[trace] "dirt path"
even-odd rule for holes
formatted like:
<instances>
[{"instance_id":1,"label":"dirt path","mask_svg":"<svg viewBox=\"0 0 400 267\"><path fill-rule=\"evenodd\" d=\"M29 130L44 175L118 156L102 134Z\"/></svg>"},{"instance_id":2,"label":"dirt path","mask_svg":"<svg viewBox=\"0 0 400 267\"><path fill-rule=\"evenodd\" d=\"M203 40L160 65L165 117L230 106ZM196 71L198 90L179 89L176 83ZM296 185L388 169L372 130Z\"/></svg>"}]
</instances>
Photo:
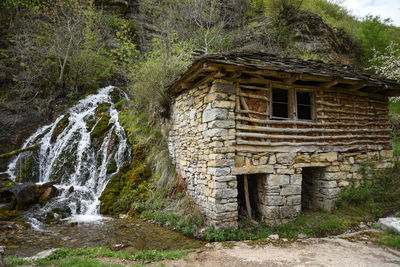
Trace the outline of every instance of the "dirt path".
<instances>
[{"instance_id":1,"label":"dirt path","mask_svg":"<svg viewBox=\"0 0 400 267\"><path fill-rule=\"evenodd\" d=\"M215 243L188 255L187 257L179 260L164 261L165 266L224 266L229 267L244 266L248 267L257 266L400 266L400 250L393 249L385 246L372 243L369 239L368 235L360 234L356 238L347 236L327 238L297 240L293 242L279 240L275 241L240 242L228 243ZM161 263L154 263L155 266Z\"/></svg>"}]
</instances>

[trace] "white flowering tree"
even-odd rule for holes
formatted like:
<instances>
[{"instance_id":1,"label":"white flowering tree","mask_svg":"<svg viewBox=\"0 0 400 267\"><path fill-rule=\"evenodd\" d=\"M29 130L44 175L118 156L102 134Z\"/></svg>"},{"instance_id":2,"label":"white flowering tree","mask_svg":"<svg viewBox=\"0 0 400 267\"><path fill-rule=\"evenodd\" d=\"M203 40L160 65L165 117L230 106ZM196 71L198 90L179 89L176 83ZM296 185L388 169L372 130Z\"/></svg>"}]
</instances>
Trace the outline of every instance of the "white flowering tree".
<instances>
[{"instance_id":1,"label":"white flowering tree","mask_svg":"<svg viewBox=\"0 0 400 267\"><path fill-rule=\"evenodd\" d=\"M374 70L378 74L387 78L396 80L400 82L400 43L395 43L393 42L382 52L375 51L374 55L370 61L371 67L368 69Z\"/></svg>"}]
</instances>

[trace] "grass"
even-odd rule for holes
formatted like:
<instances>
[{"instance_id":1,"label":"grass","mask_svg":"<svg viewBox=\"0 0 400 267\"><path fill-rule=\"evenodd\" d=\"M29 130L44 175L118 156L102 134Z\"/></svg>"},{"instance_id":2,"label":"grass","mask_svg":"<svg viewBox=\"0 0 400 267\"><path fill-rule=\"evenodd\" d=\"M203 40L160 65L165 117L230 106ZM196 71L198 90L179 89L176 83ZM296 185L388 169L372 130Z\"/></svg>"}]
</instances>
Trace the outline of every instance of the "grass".
<instances>
[{"instance_id":1,"label":"grass","mask_svg":"<svg viewBox=\"0 0 400 267\"><path fill-rule=\"evenodd\" d=\"M87 267L98 266L103 267L108 266L113 267L122 265L110 264L105 264L96 260L96 258L103 257L134 261L142 264L169 259L177 259L185 256L194 250L183 250L161 251L154 250L140 251L133 254L117 251L113 251L105 247L94 247L90 248L80 248L76 249L62 248L43 259L32 261L28 261L21 258L13 257L5 257L5 263L9 266L15 266L31 264L39 266L45 266L50 265L63 267L72 266Z\"/></svg>"},{"instance_id":2,"label":"grass","mask_svg":"<svg viewBox=\"0 0 400 267\"><path fill-rule=\"evenodd\" d=\"M386 230L384 236L377 239L376 242L390 246L400 249L400 236L399 234L395 232L390 230Z\"/></svg>"}]
</instances>

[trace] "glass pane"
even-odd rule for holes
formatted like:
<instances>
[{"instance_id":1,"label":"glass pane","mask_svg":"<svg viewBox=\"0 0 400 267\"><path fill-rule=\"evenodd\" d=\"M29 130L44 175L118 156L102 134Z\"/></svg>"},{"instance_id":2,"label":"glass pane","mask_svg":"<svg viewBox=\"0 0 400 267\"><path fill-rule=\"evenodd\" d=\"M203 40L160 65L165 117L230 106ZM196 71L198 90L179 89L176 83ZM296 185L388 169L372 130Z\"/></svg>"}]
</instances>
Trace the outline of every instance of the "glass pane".
<instances>
[{"instance_id":1,"label":"glass pane","mask_svg":"<svg viewBox=\"0 0 400 267\"><path fill-rule=\"evenodd\" d=\"M311 93L309 92L299 92L295 93L297 94L297 103L300 104L307 105L311 105Z\"/></svg>"},{"instance_id":2,"label":"glass pane","mask_svg":"<svg viewBox=\"0 0 400 267\"><path fill-rule=\"evenodd\" d=\"M273 90L272 88L272 102L281 102L288 103L288 92L287 90L279 89L274 88Z\"/></svg>"},{"instance_id":3,"label":"glass pane","mask_svg":"<svg viewBox=\"0 0 400 267\"><path fill-rule=\"evenodd\" d=\"M298 105L298 119L310 120L312 119L311 110L311 106Z\"/></svg>"},{"instance_id":4,"label":"glass pane","mask_svg":"<svg viewBox=\"0 0 400 267\"><path fill-rule=\"evenodd\" d=\"M288 104L274 103L273 104L273 112L272 116L275 117L289 118L288 117Z\"/></svg>"}]
</instances>

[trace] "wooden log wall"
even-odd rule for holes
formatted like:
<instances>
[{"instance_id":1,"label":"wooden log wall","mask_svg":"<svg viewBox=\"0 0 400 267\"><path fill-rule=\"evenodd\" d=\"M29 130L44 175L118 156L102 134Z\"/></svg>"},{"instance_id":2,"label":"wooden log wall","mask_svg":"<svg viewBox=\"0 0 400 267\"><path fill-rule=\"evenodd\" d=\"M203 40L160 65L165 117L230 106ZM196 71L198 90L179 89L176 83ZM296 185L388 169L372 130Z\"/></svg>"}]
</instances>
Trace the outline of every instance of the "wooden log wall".
<instances>
[{"instance_id":1,"label":"wooden log wall","mask_svg":"<svg viewBox=\"0 0 400 267\"><path fill-rule=\"evenodd\" d=\"M311 89L314 95L314 120L299 120L295 119L281 120L271 120L271 88L275 85L271 83L264 85L252 85L241 83L236 83L236 127L237 151L261 152L266 151L301 151L308 152L319 151L323 152L336 151L350 151L388 149L392 148L391 142L388 109L388 100L384 98L374 99L365 94L338 90ZM295 112L295 100L288 100ZM285 85L285 88L296 88L296 85Z\"/></svg>"}]
</instances>

